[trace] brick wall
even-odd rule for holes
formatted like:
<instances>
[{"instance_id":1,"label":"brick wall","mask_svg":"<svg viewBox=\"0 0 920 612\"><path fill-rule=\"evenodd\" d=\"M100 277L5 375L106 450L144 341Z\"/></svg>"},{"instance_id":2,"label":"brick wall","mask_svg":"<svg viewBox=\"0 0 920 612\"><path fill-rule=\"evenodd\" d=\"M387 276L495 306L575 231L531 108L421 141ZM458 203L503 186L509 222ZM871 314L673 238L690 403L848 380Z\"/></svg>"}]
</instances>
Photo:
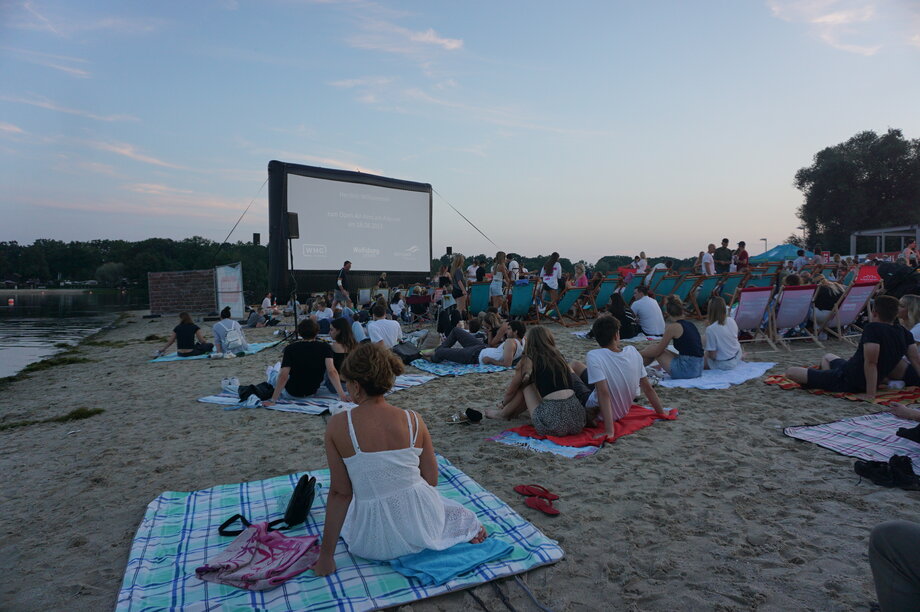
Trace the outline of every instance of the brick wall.
<instances>
[{"instance_id":1,"label":"brick wall","mask_svg":"<svg viewBox=\"0 0 920 612\"><path fill-rule=\"evenodd\" d=\"M184 311L204 314L216 312L215 273L214 269L204 270L161 272L148 272L148 281L150 308L151 314L173 314Z\"/></svg>"}]
</instances>

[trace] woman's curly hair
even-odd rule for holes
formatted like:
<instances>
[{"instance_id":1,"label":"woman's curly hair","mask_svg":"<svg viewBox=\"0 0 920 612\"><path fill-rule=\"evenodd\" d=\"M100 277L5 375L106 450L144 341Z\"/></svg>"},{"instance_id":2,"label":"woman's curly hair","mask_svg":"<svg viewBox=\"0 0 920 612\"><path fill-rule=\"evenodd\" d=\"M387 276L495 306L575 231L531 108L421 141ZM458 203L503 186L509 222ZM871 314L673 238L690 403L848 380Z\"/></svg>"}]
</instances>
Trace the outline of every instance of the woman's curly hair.
<instances>
[{"instance_id":1,"label":"woman's curly hair","mask_svg":"<svg viewBox=\"0 0 920 612\"><path fill-rule=\"evenodd\" d=\"M355 381L368 396L381 396L391 389L397 376L403 373L404 369L402 361L391 351L376 343L362 343L356 348L349 352L341 368L341 374L346 380Z\"/></svg>"}]
</instances>

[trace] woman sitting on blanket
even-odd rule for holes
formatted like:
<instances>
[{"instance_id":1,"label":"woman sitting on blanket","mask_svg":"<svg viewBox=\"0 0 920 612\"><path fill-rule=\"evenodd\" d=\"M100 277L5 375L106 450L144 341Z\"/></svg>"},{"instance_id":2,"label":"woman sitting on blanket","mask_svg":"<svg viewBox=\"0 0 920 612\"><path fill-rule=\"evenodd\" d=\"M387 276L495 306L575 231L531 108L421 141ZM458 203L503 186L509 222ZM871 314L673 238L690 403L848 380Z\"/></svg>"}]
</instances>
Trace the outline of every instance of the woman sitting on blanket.
<instances>
[{"instance_id":1,"label":"woman sitting on blanket","mask_svg":"<svg viewBox=\"0 0 920 612\"><path fill-rule=\"evenodd\" d=\"M727 316L727 307L722 297L714 296L709 299L707 315L709 324L705 334L705 346L704 365L705 369L727 370L734 369L741 362L742 350L738 339L739 331L734 319Z\"/></svg>"},{"instance_id":2,"label":"woman sitting on blanket","mask_svg":"<svg viewBox=\"0 0 920 612\"><path fill-rule=\"evenodd\" d=\"M556 347L554 336L547 328L538 325L530 328L526 333L524 355L520 361L497 409L487 410L486 417L498 419L510 419L527 410L538 434L548 436L564 436L578 434L588 424L592 422L597 413L596 409L587 414L584 404L592 392L574 372Z\"/></svg>"},{"instance_id":3,"label":"woman sitting on blanket","mask_svg":"<svg viewBox=\"0 0 920 612\"><path fill-rule=\"evenodd\" d=\"M302 340L292 343L284 349L279 370L277 365L270 371L268 382L275 387L271 399L263 402L263 406L271 406L280 399L295 401L314 395L327 377L331 383L331 391L337 394L341 401L350 401L343 388L335 365L333 349L327 343L315 340L320 328L317 322L310 318L299 321L297 331Z\"/></svg>"},{"instance_id":4,"label":"woman sitting on blanket","mask_svg":"<svg viewBox=\"0 0 920 612\"><path fill-rule=\"evenodd\" d=\"M331 478L320 555L312 569L317 576L326 576L336 571L335 552L340 534L350 553L368 559L385 561L426 550L441 551L463 542L481 543L488 535L474 513L457 503L443 497L437 492L438 468L431 436L423 420L416 412L403 410L388 403L384 395L392 388L396 376L404 371L402 363L391 351L374 344L364 344L352 351L343 365L342 373L349 392L358 406L330 417L324 437Z\"/></svg>"},{"instance_id":5,"label":"woman sitting on blanket","mask_svg":"<svg viewBox=\"0 0 920 612\"><path fill-rule=\"evenodd\" d=\"M157 357L162 356L169 347L175 342L177 346L177 355L180 357L190 357L210 353L213 348L213 344L206 342L201 330L193 321L190 315L186 312L179 313L180 323L173 330L168 341L157 353Z\"/></svg>"},{"instance_id":6,"label":"woman sitting on blanket","mask_svg":"<svg viewBox=\"0 0 920 612\"><path fill-rule=\"evenodd\" d=\"M666 326L662 340L640 352L646 366L657 360L660 366L674 379L688 379L702 376L704 364L704 354L701 337L695 325L686 319L683 304L679 297L670 294L665 301L665 311L670 321ZM672 341L678 353L676 354L667 348Z\"/></svg>"},{"instance_id":7,"label":"woman sitting on blanket","mask_svg":"<svg viewBox=\"0 0 920 612\"><path fill-rule=\"evenodd\" d=\"M639 335L642 331L638 323L636 316L633 312L626 304L621 293L614 292L611 298L606 310L620 322L620 334L622 338L629 339L633 338Z\"/></svg>"}]
</instances>

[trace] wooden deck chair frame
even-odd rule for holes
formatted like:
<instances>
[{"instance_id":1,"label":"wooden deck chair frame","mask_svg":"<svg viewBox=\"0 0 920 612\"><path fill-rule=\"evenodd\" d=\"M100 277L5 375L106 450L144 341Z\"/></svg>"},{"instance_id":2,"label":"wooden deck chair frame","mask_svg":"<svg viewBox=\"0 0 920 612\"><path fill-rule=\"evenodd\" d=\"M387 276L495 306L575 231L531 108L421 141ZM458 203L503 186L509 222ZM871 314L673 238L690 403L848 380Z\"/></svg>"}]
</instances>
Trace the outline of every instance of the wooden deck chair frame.
<instances>
[{"instance_id":1,"label":"wooden deck chair frame","mask_svg":"<svg viewBox=\"0 0 920 612\"><path fill-rule=\"evenodd\" d=\"M694 293L691 294L692 298L691 302L692 312L696 318L703 318L702 310L702 306L708 303L709 298L713 295L719 285L723 282L726 275L725 273L714 275L701 277L694 289Z\"/></svg>"},{"instance_id":2,"label":"wooden deck chair frame","mask_svg":"<svg viewBox=\"0 0 920 612\"><path fill-rule=\"evenodd\" d=\"M775 352L777 348L770 336L762 330L763 317L766 312L773 294L773 287L747 287L739 290L738 306L733 316L740 332L751 332L751 339L739 339L740 343L752 343L762 339L768 343Z\"/></svg>"},{"instance_id":3,"label":"wooden deck chair frame","mask_svg":"<svg viewBox=\"0 0 920 612\"><path fill-rule=\"evenodd\" d=\"M676 296L685 304L690 301L693 292L698 286L703 279L707 278L706 276L698 275L688 275L680 279L671 294ZM692 307L690 310L692 314Z\"/></svg>"},{"instance_id":4,"label":"wooden deck chair frame","mask_svg":"<svg viewBox=\"0 0 920 612\"><path fill-rule=\"evenodd\" d=\"M813 330L815 328L813 311L812 307L817 289L817 285L784 286L779 301L769 312L768 333L774 342L791 351L790 343L795 340L812 340L820 347L824 347L815 334L805 328L805 335L787 338L782 337L779 333L780 329L791 328L800 324L807 319L811 320Z\"/></svg>"},{"instance_id":5,"label":"wooden deck chair frame","mask_svg":"<svg viewBox=\"0 0 920 612\"><path fill-rule=\"evenodd\" d=\"M596 291L593 295L588 295L590 309L588 311L592 317L597 317L600 313L600 308L606 307L610 300L618 285L618 280L614 279L604 279L599 285Z\"/></svg>"},{"instance_id":6,"label":"wooden deck chair frame","mask_svg":"<svg viewBox=\"0 0 920 612\"><path fill-rule=\"evenodd\" d=\"M677 284L681 282L685 275L674 275L670 276L666 276L660 280L654 293L654 299L661 305L662 305L664 298L672 293Z\"/></svg>"},{"instance_id":7,"label":"wooden deck chair frame","mask_svg":"<svg viewBox=\"0 0 920 612\"><path fill-rule=\"evenodd\" d=\"M510 291L511 301L509 311L509 315L527 324L539 322L539 318L534 312L534 301L537 282L531 279L524 284L513 284Z\"/></svg>"},{"instance_id":8,"label":"wooden deck chair frame","mask_svg":"<svg viewBox=\"0 0 920 612\"><path fill-rule=\"evenodd\" d=\"M469 294L469 299L468 310L471 316L476 316L481 312L487 310L490 304L489 288L491 283L486 281L481 282L473 282L468 284Z\"/></svg>"},{"instance_id":9,"label":"wooden deck chair frame","mask_svg":"<svg viewBox=\"0 0 920 612\"><path fill-rule=\"evenodd\" d=\"M725 300L727 307L731 307L736 300L739 289L743 287L745 282L749 275L747 272L736 272L727 274L722 284L719 288L719 295Z\"/></svg>"},{"instance_id":10,"label":"wooden deck chair frame","mask_svg":"<svg viewBox=\"0 0 920 612\"><path fill-rule=\"evenodd\" d=\"M879 283L872 281L855 282L849 286L832 310L830 315L817 333L826 333L856 346L858 344L851 339L862 334L862 329L854 323L861 312L866 309L870 299L874 296L878 289ZM846 334L843 329L850 326L856 328L858 333Z\"/></svg>"},{"instance_id":11,"label":"wooden deck chair frame","mask_svg":"<svg viewBox=\"0 0 920 612\"><path fill-rule=\"evenodd\" d=\"M627 304L627 305L631 303L635 290L644 280L646 275L643 273L637 273L632 276L629 281L625 283L621 292L624 300Z\"/></svg>"},{"instance_id":12,"label":"wooden deck chair frame","mask_svg":"<svg viewBox=\"0 0 920 612\"><path fill-rule=\"evenodd\" d=\"M585 292L585 287L575 288L567 289L560 294L555 301L547 303L543 313L538 313L538 318L552 322L556 322L566 327L570 326L565 321L566 317L572 320L575 325L588 322L581 308L575 308L576 315L574 317L567 313L574 308L579 298L583 296ZM550 313L556 313L557 317L552 317Z\"/></svg>"},{"instance_id":13,"label":"wooden deck chair frame","mask_svg":"<svg viewBox=\"0 0 920 612\"><path fill-rule=\"evenodd\" d=\"M659 268L652 271L651 274L646 276L647 282L646 284L651 292L655 292L655 288L662 279L665 278L670 271L668 268Z\"/></svg>"}]
</instances>

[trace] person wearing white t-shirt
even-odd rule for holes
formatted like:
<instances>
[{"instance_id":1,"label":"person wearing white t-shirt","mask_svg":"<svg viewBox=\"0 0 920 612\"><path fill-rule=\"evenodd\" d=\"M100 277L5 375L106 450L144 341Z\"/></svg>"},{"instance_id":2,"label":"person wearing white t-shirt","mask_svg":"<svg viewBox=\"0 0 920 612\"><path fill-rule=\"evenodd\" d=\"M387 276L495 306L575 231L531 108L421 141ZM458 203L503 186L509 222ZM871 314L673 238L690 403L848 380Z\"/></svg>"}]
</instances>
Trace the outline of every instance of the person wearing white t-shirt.
<instances>
[{"instance_id":1,"label":"person wearing white t-shirt","mask_svg":"<svg viewBox=\"0 0 920 612\"><path fill-rule=\"evenodd\" d=\"M649 285L654 275L657 270L665 269L667 270L666 275L670 273L670 269L672 265L672 260L667 260L663 263L658 263L651 267L649 271L644 280L644 285Z\"/></svg>"},{"instance_id":2,"label":"person wearing white t-shirt","mask_svg":"<svg viewBox=\"0 0 920 612\"><path fill-rule=\"evenodd\" d=\"M702 265L701 273L708 276L715 274L715 268L714 257L713 255L716 249L715 245L711 243L707 246L707 251L703 254L701 263Z\"/></svg>"},{"instance_id":3,"label":"person wearing white t-shirt","mask_svg":"<svg viewBox=\"0 0 920 612\"><path fill-rule=\"evenodd\" d=\"M663 314L661 308L655 299L651 298L648 294L649 290L645 285L640 284L635 290L637 297L629 307L637 317L639 325L644 333L648 336L663 336L665 329L665 323Z\"/></svg>"},{"instance_id":4,"label":"person wearing white t-shirt","mask_svg":"<svg viewBox=\"0 0 920 612\"><path fill-rule=\"evenodd\" d=\"M645 273L648 267L648 264L645 252L644 251L639 253L639 259L636 267L637 269L637 273L641 274Z\"/></svg>"},{"instance_id":5,"label":"person wearing white t-shirt","mask_svg":"<svg viewBox=\"0 0 920 612\"><path fill-rule=\"evenodd\" d=\"M544 292L549 293L549 303L556 302L559 286L559 280L562 274L561 265L559 262L559 253L553 252L540 271Z\"/></svg>"},{"instance_id":6,"label":"person wearing white t-shirt","mask_svg":"<svg viewBox=\"0 0 920 612\"><path fill-rule=\"evenodd\" d=\"M380 304L376 304L372 309L373 320L367 323L367 331L370 342L382 344L386 348L391 348L400 342L402 334L401 326L397 321L386 319L386 309L384 305Z\"/></svg>"},{"instance_id":7,"label":"person wearing white t-shirt","mask_svg":"<svg viewBox=\"0 0 920 612\"><path fill-rule=\"evenodd\" d=\"M261 306L266 312L270 312L272 309L272 296L271 292L268 292L262 301Z\"/></svg>"},{"instance_id":8,"label":"person wearing white t-shirt","mask_svg":"<svg viewBox=\"0 0 920 612\"><path fill-rule=\"evenodd\" d=\"M519 279L520 273L520 264L516 260L515 256L511 256L508 262L507 267L508 268L510 281L513 283Z\"/></svg>"},{"instance_id":9,"label":"person wearing white t-shirt","mask_svg":"<svg viewBox=\"0 0 920 612\"><path fill-rule=\"evenodd\" d=\"M478 262L474 261L466 268L467 280L470 283L476 282L477 278Z\"/></svg>"},{"instance_id":10,"label":"person wearing white t-shirt","mask_svg":"<svg viewBox=\"0 0 920 612\"><path fill-rule=\"evenodd\" d=\"M793 262L793 270L797 273L801 271L806 265L809 265L810 261L808 257L805 256L805 252L802 248L797 251L797 258Z\"/></svg>"},{"instance_id":11,"label":"person wearing white t-shirt","mask_svg":"<svg viewBox=\"0 0 920 612\"><path fill-rule=\"evenodd\" d=\"M586 363L572 362L570 364L575 373L579 375L586 384L594 388L586 403L586 409L598 408L604 423L605 432L603 436L614 436L614 423L625 416L629 411L635 398L641 390L658 415L664 416L666 413L657 394L648 379L641 354L632 346L619 347L619 321L608 313L597 318L592 327L592 335L601 348L587 352Z\"/></svg>"},{"instance_id":12,"label":"person wearing white t-shirt","mask_svg":"<svg viewBox=\"0 0 920 612\"><path fill-rule=\"evenodd\" d=\"M705 332L704 357L704 369L725 370L734 369L741 362L742 350L738 339L739 331L734 319L727 316L727 309L724 299L719 296L714 296L709 300L707 316L709 324Z\"/></svg>"}]
</instances>

